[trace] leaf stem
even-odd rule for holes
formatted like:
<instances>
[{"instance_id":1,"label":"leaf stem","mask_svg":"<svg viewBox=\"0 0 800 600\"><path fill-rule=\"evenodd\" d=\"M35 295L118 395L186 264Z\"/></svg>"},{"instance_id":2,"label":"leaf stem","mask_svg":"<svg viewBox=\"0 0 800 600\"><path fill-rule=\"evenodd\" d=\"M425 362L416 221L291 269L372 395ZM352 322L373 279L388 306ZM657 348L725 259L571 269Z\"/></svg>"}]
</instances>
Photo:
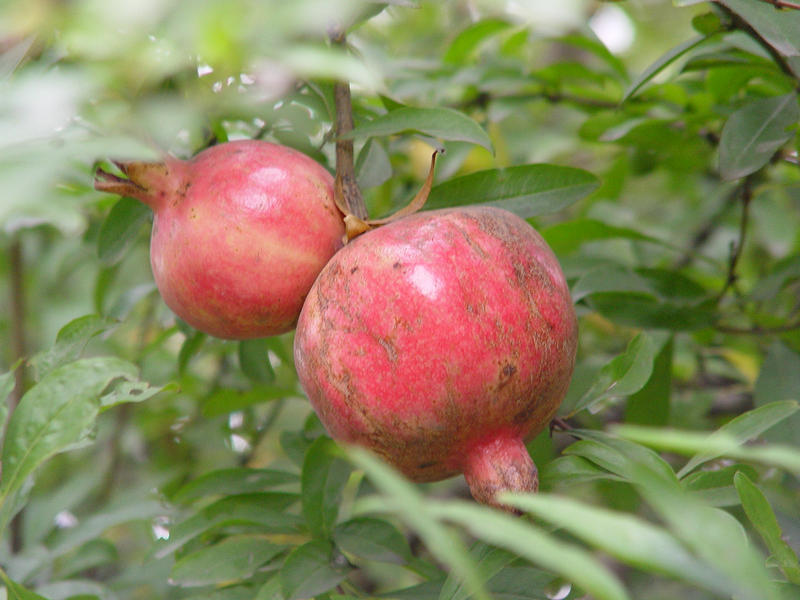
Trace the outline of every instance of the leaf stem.
<instances>
[{"instance_id":1,"label":"leaf stem","mask_svg":"<svg viewBox=\"0 0 800 600\"><path fill-rule=\"evenodd\" d=\"M15 387L9 397L9 416L13 413L24 393L26 385L26 371L24 359L26 355L27 339L25 324L26 313L24 279L24 256L21 239L17 235L12 241L9 248L10 325L11 335L12 364L20 362L15 371ZM10 526L10 534L11 552L15 554L21 551L22 547L23 512L21 510L13 520Z\"/></svg>"}]
</instances>

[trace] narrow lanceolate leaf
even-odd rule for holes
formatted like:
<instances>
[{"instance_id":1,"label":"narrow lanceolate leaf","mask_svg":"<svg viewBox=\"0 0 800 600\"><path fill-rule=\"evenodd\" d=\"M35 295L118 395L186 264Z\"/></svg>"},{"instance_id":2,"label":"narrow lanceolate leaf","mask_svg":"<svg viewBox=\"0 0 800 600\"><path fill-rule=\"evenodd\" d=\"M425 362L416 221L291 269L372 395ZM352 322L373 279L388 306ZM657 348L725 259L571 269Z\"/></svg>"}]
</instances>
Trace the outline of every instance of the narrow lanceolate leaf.
<instances>
[{"instance_id":1,"label":"narrow lanceolate leaf","mask_svg":"<svg viewBox=\"0 0 800 600\"><path fill-rule=\"evenodd\" d=\"M420 108L402 107L357 126L348 136L355 138L391 135L406 132L418 132L444 140L470 142L484 147L492 152L492 145L488 134L473 120L463 113L449 108Z\"/></svg>"},{"instance_id":2,"label":"narrow lanceolate leaf","mask_svg":"<svg viewBox=\"0 0 800 600\"><path fill-rule=\"evenodd\" d=\"M325 539L329 538L337 517L342 490L351 472L350 464L339 457L336 445L329 438L320 437L310 446L305 455L301 477L302 493L302 512L308 527L314 536Z\"/></svg>"},{"instance_id":3,"label":"narrow lanceolate leaf","mask_svg":"<svg viewBox=\"0 0 800 600\"><path fill-rule=\"evenodd\" d=\"M378 505L382 511L394 513L417 533L433 556L447 566L452 573L460 580L476 600L489 600L483 581L479 576L474 562L465 549L458 538L430 512L430 503L424 499L414 486L404 479L390 467L364 449L357 447L350 447L347 451L350 460L363 470L381 494Z\"/></svg>"},{"instance_id":4,"label":"narrow lanceolate leaf","mask_svg":"<svg viewBox=\"0 0 800 600\"><path fill-rule=\"evenodd\" d=\"M726 575L699 560L685 549L670 533L635 516L592 506L564 497L552 495L509 495L504 496L504 501L543 520L568 531L578 538L626 563L635 567L664 574L702 587L713 592L729 596L735 594L737 590Z\"/></svg>"},{"instance_id":5,"label":"narrow lanceolate leaf","mask_svg":"<svg viewBox=\"0 0 800 600\"><path fill-rule=\"evenodd\" d=\"M721 427L711 438L713 443L713 438L730 436L738 443L744 443L756 437L773 426L797 412L800 407L795 400L773 402L747 412L736 417ZM695 456L678 472L678 476L682 477L690 472L700 465L719 456L713 452L705 452Z\"/></svg>"},{"instance_id":6,"label":"narrow lanceolate leaf","mask_svg":"<svg viewBox=\"0 0 800 600\"><path fill-rule=\"evenodd\" d=\"M105 388L114 380L120 378L131 380L137 377L137 369L133 364L117 358L107 357L80 360L56 369L47 375L24 395L9 421L2 451L2 478L0 482L0 532L12 515L13 497L36 468L51 456L78 444L86 439L100 409L100 397Z\"/></svg>"},{"instance_id":7,"label":"narrow lanceolate leaf","mask_svg":"<svg viewBox=\"0 0 800 600\"><path fill-rule=\"evenodd\" d=\"M253 381L263 383L272 383L275 379L275 373L269 359L269 340L263 339L253 339L243 340L239 342L238 351L240 366L244 374Z\"/></svg>"},{"instance_id":8,"label":"narrow lanceolate leaf","mask_svg":"<svg viewBox=\"0 0 800 600\"><path fill-rule=\"evenodd\" d=\"M431 511L437 518L455 523L486 543L501 547L529 560L535 564L560 575L598 600L623 600L629 597L624 587L601 563L588 552L572 544L558 540L541 530L516 518L489 508L465 502L454 501L429 503Z\"/></svg>"},{"instance_id":9,"label":"narrow lanceolate leaf","mask_svg":"<svg viewBox=\"0 0 800 600\"><path fill-rule=\"evenodd\" d=\"M599 180L589 172L577 168L546 164L533 164L500 169L486 170L451 179L434 187L431 191L426 208L431 209L472 204L487 204L503 208L525 218L556 212L587 196L599 186Z\"/></svg>"},{"instance_id":10,"label":"narrow lanceolate leaf","mask_svg":"<svg viewBox=\"0 0 800 600\"><path fill-rule=\"evenodd\" d=\"M698 36L676 46L665 53L653 63L638 77L634 80L625 92L622 99L622 103L633 96L638 90L681 56L706 41L708 36Z\"/></svg>"},{"instance_id":11,"label":"narrow lanceolate leaf","mask_svg":"<svg viewBox=\"0 0 800 600\"><path fill-rule=\"evenodd\" d=\"M789 581L800 586L800 564L794 551L783 538L781 529L776 517L764 493L742 472L737 472L734 478L734 484L746 514L753 526L762 538L777 564Z\"/></svg>"},{"instance_id":12,"label":"narrow lanceolate leaf","mask_svg":"<svg viewBox=\"0 0 800 600\"><path fill-rule=\"evenodd\" d=\"M636 472L634 479L639 492L669 529L693 554L716 570L725 574L731 585L737 587L736 600L780 600L781 596L773 583L764 563L764 558L749 541L741 523L727 511L711 507L701 502L679 486L666 485L663 479L643 468Z\"/></svg>"},{"instance_id":13,"label":"narrow lanceolate leaf","mask_svg":"<svg viewBox=\"0 0 800 600\"><path fill-rule=\"evenodd\" d=\"M800 109L796 92L792 92L784 95L753 101L731 115L723 128L720 140L719 153L720 172L723 179L731 180L746 176L756 171L768 163L776 151L794 137L796 131L789 129L800 120Z\"/></svg>"}]
</instances>

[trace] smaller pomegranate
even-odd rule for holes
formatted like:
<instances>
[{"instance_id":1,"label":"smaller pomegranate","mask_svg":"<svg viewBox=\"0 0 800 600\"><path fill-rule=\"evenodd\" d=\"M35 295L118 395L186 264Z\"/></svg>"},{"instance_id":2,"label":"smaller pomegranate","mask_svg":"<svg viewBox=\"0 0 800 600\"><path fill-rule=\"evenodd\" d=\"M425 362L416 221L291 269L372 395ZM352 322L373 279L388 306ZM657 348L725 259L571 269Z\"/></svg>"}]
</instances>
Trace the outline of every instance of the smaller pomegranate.
<instances>
[{"instance_id":1,"label":"smaller pomegranate","mask_svg":"<svg viewBox=\"0 0 800 600\"><path fill-rule=\"evenodd\" d=\"M343 217L333 201L333 178L321 165L294 149L262 141L249 140L229 142L210 147L187 162L168 156L161 163L117 162L127 179L99 170L95 182L95 189L136 198L154 209L154 220L151 241L151 264L156 284L166 304L190 325L214 336L227 339L257 338L283 333L294 327L306 296L319 271L341 246L344 233Z\"/></svg>"},{"instance_id":2,"label":"smaller pomegranate","mask_svg":"<svg viewBox=\"0 0 800 600\"><path fill-rule=\"evenodd\" d=\"M298 322L294 350L299 379L323 424L334 438L370 448L414 481L435 481L463 472L474 497L481 502L500 507L495 495L502 491L534 491L538 488L537 472L524 443L549 423L567 390L573 369L577 342L577 322L569 291L556 258L539 234L529 224L507 211L486 207L466 207L415 214L362 234L338 252L324 268L311 289Z\"/></svg>"}]
</instances>

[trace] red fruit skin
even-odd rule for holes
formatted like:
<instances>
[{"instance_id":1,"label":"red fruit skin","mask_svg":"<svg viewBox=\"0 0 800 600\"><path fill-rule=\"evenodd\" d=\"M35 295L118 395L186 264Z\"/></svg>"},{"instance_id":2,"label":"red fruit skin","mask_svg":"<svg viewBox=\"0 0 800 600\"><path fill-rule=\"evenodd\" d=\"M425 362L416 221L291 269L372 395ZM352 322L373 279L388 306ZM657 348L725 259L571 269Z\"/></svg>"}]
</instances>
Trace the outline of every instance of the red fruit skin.
<instances>
[{"instance_id":1,"label":"red fruit skin","mask_svg":"<svg viewBox=\"0 0 800 600\"><path fill-rule=\"evenodd\" d=\"M344 233L343 218L333 201L333 178L321 165L294 149L261 141L251 140L230 142L210 147L187 162L168 157L164 163L119 163L130 179L96 183L96 187L135 197L150 205L155 212L151 242L151 263L155 281L166 304L191 326L222 339L243 339L270 336L291 330L295 325L304 300L318 272L341 246ZM125 190L108 189L120 184L129 184Z\"/></svg>"},{"instance_id":2,"label":"red fruit skin","mask_svg":"<svg viewBox=\"0 0 800 600\"><path fill-rule=\"evenodd\" d=\"M323 423L334 439L369 447L415 481L436 481L464 471L476 499L494 505L494 494L505 489L535 491L536 470L522 443L538 433L550 421L565 394L573 370L577 341L577 322L567 285L555 256L537 232L524 221L507 211L488 207L469 207L419 213L359 236L336 254L321 272L307 298L298 323L294 351L299 380Z\"/></svg>"}]
</instances>

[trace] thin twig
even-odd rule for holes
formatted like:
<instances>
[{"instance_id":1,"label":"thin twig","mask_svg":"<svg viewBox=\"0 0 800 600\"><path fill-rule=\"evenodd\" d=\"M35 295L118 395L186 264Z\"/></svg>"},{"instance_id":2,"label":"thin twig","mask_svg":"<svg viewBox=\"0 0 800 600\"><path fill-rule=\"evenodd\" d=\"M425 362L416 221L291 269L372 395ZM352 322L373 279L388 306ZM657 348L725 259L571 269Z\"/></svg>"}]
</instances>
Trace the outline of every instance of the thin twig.
<instances>
[{"instance_id":1,"label":"thin twig","mask_svg":"<svg viewBox=\"0 0 800 600\"><path fill-rule=\"evenodd\" d=\"M789 0L761 0L778 8L784 8L796 10L800 10L800 3L788 1Z\"/></svg>"},{"instance_id":2,"label":"thin twig","mask_svg":"<svg viewBox=\"0 0 800 600\"><path fill-rule=\"evenodd\" d=\"M738 242L733 244L728 266L728 270L725 283L716 300L720 301L738 278L736 270L745 243L749 219L749 208L753 195L752 190L753 174L746 176L741 187L741 196L742 210L739 227L739 235Z\"/></svg>"},{"instance_id":3,"label":"thin twig","mask_svg":"<svg viewBox=\"0 0 800 600\"><path fill-rule=\"evenodd\" d=\"M353 121L351 95L349 82L339 81L334 84L334 95L336 115L336 171L335 192L340 209L346 208L349 213L361 219L368 218L366 207L356 178L355 171L353 141L345 136L353 130L354 125ZM346 38L343 31L335 31L330 34L331 40L335 45L346 46Z\"/></svg>"},{"instance_id":4,"label":"thin twig","mask_svg":"<svg viewBox=\"0 0 800 600\"><path fill-rule=\"evenodd\" d=\"M9 415L13 412L25 392L26 384L26 372L24 360L27 349L27 338L25 326L26 313L24 279L25 264L21 240L17 236L11 243L9 250L10 319L12 359L12 364L20 361L15 371L15 387L8 399ZM11 548L12 553L16 554L22 550L23 540L22 534L24 513L20 511L10 524Z\"/></svg>"}]
</instances>

